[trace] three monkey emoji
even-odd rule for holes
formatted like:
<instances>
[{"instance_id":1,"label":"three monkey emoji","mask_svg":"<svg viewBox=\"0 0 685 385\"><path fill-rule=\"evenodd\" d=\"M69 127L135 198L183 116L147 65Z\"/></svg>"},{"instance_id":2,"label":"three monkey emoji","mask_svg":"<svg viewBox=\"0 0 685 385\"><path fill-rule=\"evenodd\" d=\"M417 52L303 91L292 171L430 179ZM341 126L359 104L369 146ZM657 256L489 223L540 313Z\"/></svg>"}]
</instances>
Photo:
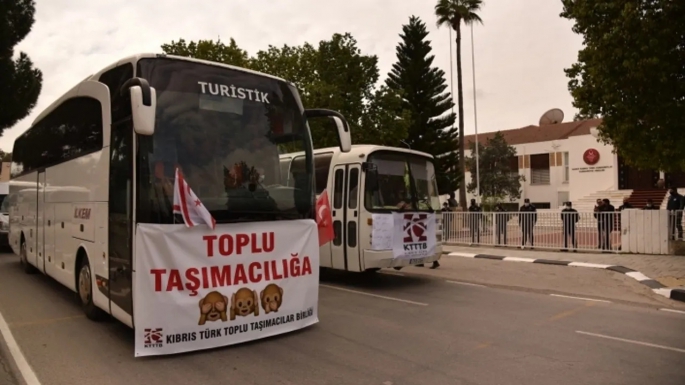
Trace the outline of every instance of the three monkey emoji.
<instances>
[{"instance_id":1,"label":"three monkey emoji","mask_svg":"<svg viewBox=\"0 0 685 385\"><path fill-rule=\"evenodd\" d=\"M266 314L278 311L282 304L283 296L283 289L275 284L269 284L261 292L258 297L257 291L244 287L233 293L229 302L228 297L223 295L217 291L212 291L199 301L200 315L198 325L204 325L207 321L214 322L220 320L225 323L230 316L230 320L235 320L237 316L245 317L251 314L258 317L260 304Z\"/></svg>"}]
</instances>

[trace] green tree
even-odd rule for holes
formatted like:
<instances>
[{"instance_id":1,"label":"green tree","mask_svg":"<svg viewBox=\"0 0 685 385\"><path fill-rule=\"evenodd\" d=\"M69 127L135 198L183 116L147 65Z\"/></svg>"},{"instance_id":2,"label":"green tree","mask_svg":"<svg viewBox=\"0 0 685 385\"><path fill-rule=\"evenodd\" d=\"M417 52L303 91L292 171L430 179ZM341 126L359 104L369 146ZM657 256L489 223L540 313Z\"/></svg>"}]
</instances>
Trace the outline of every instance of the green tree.
<instances>
[{"instance_id":1,"label":"green tree","mask_svg":"<svg viewBox=\"0 0 685 385\"><path fill-rule=\"evenodd\" d=\"M9 128L27 116L35 106L42 87L42 72L33 66L32 62L26 53L20 52L19 57L14 60L14 47L26 37L34 24L35 4L34 0L13 0L0 2L0 19L0 136L6 128Z\"/></svg>"},{"instance_id":2,"label":"green tree","mask_svg":"<svg viewBox=\"0 0 685 385\"><path fill-rule=\"evenodd\" d=\"M183 39L166 44L161 45L163 52L167 54L194 58L249 68L251 62L247 52L239 48L235 40L231 38L228 45L225 45L220 39L215 42L212 40L200 40L188 43Z\"/></svg>"},{"instance_id":3,"label":"green tree","mask_svg":"<svg viewBox=\"0 0 685 385\"><path fill-rule=\"evenodd\" d=\"M635 167L668 171L685 170L685 141L683 137L685 126L685 47L683 33L685 29L685 2L668 0L635 1L613 0L562 0L563 10L561 17L574 21L573 31L583 36L584 48L579 51L577 63L564 71L570 79L569 89L574 99L574 106L579 109L581 116L602 116L603 122L599 128L601 141L613 145L617 154Z\"/></svg>"},{"instance_id":4,"label":"green tree","mask_svg":"<svg viewBox=\"0 0 685 385\"><path fill-rule=\"evenodd\" d=\"M457 169L459 161L458 155L454 150L458 137L458 129L454 127L455 114L450 112L454 105L451 94L445 91L448 86L445 79L445 72L433 65L434 55L431 55L432 48L427 38L428 32L424 23L417 17L411 16L408 24L404 25L401 40L396 49L397 62L393 66L386 82L388 88L403 96L402 108L409 112L410 121L406 143L413 149L429 153L435 157L436 174L440 193L445 194L455 191L459 184Z\"/></svg>"},{"instance_id":5,"label":"green tree","mask_svg":"<svg viewBox=\"0 0 685 385\"><path fill-rule=\"evenodd\" d=\"M480 171L480 193L484 200L491 200L500 201L508 198L511 202L519 199L521 195L521 182L525 180L524 176L518 174L512 171L510 167L512 157L516 157L516 149L508 144L499 130L493 137L488 139L485 146L478 143ZM476 163L475 156L466 158L466 163L471 176L471 180L467 187L469 193L473 193L477 191L476 168ZM476 144L470 141L469 145L471 153L475 154Z\"/></svg>"},{"instance_id":6,"label":"green tree","mask_svg":"<svg viewBox=\"0 0 685 385\"><path fill-rule=\"evenodd\" d=\"M437 20L438 27L443 25L447 26L455 31L457 75L458 99L459 139L459 160L460 158L459 172L463 175L465 171L464 142L463 96L462 70L461 59L461 42L462 36L461 27L462 23L469 25L473 23L483 23L477 12L481 11L482 0L439 0L434 9ZM459 199L462 209L466 209L466 191L465 186L461 183L459 191Z\"/></svg>"}]
</instances>

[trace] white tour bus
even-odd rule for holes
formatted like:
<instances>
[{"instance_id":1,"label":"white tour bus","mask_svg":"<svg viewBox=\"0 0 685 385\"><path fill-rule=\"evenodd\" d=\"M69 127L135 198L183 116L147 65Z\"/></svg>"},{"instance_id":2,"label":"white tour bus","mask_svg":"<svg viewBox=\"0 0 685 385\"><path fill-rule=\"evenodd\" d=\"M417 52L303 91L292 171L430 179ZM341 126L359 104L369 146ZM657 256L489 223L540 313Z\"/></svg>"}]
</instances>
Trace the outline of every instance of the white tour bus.
<instances>
[{"instance_id":1,"label":"white tour bus","mask_svg":"<svg viewBox=\"0 0 685 385\"><path fill-rule=\"evenodd\" d=\"M172 211L174 171L179 166L190 185L219 223L315 218L315 202L312 140L307 118L332 118L337 128L341 151L350 151L350 128L339 113L322 109L305 110L295 86L287 81L262 73L206 61L158 54L140 54L122 59L80 82L40 114L29 129L15 140L11 170L9 213L9 242L28 274L39 270L77 293L87 316L94 320L106 313L134 328L133 302L136 295L132 286L136 254L133 246L137 223L183 223ZM281 186L279 155L293 151L304 152L304 170L289 188ZM236 164L259 171L259 182L244 190L226 189L227 169Z\"/></svg>"},{"instance_id":2,"label":"white tour bus","mask_svg":"<svg viewBox=\"0 0 685 385\"><path fill-rule=\"evenodd\" d=\"M329 196L335 234L335 239L320 248L320 267L357 272L375 272L383 268L394 268L398 270L406 266L430 263L441 258L442 250L442 218L433 158L430 154L408 149L373 145L353 145L350 152L342 152L335 147L314 150L316 189L317 196L326 190ZM397 204L408 196L417 197L406 211L419 212L436 212L436 226L437 248L433 256L418 260L394 259L392 250L371 250L372 215L376 213L390 213L399 211ZM281 155L281 174L290 177L282 184L291 185L298 174L305 172L306 160L305 152ZM402 190L406 193L402 198L397 194Z\"/></svg>"}]
</instances>

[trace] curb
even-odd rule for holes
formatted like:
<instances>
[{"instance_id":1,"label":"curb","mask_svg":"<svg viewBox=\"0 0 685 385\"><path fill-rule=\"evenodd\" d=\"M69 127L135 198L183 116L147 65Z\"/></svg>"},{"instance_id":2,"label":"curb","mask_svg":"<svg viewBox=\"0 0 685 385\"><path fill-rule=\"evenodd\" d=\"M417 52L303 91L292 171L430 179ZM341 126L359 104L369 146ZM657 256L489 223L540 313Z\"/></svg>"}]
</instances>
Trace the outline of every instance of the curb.
<instances>
[{"instance_id":1,"label":"curb","mask_svg":"<svg viewBox=\"0 0 685 385\"><path fill-rule=\"evenodd\" d=\"M511 257L500 256L485 254L478 254L458 252L443 252L443 255L454 257L458 257L478 259L486 259L504 261L531 263L562 266L579 267L593 268L609 270L623 274L636 280L640 283L648 287L655 293L670 299L685 302L685 288L668 288L656 280L650 278L638 271L623 266L598 264L592 263L557 260Z\"/></svg>"}]
</instances>

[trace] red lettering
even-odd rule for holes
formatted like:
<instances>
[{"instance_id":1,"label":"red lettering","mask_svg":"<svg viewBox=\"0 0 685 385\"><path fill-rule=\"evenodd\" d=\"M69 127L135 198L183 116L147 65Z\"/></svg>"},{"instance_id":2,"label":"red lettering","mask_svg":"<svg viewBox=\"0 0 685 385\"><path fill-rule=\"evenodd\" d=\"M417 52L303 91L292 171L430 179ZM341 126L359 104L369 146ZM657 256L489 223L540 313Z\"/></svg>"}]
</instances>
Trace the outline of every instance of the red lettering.
<instances>
[{"instance_id":1,"label":"red lettering","mask_svg":"<svg viewBox=\"0 0 685 385\"><path fill-rule=\"evenodd\" d=\"M289 266L290 274L294 277L299 277L300 275L300 262L299 258L291 258L289 261Z\"/></svg>"},{"instance_id":2,"label":"red lettering","mask_svg":"<svg viewBox=\"0 0 685 385\"><path fill-rule=\"evenodd\" d=\"M206 243L207 249L207 256L209 257L213 257L214 251L214 246L213 242L217 239L217 235L205 235L204 237L203 235L203 239Z\"/></svg>"},{"instance_id":3,"label":"red lettering","mask_svg":"<svg viewBox=\"0 0 685 385\"><path fill-rule=\"evenodd\" d=\"M249 266L249 273L250 281L253 283L257 283L261 282L262 278L262 275L260 271L262 265L258 262L252 262Z\"/></svg>"},{"instance_id":4,"label":"red lettering","mask_svg":"<svg viewBox=\"0 0 685 385\"><path fill-rule=\"evenodd\" d=\"M287 259L282 259L284 260L281 260L283 268L284 276L284 278L289 278L290 274L289 269L289 264Z\"/></svg>"},{"instance_id":5,"label":"red lettering","mask_svg":"<svg viewBox=\"0 0 685 385\"><path fill-rule=\"evenodd\" d=\"M236 267L235 273L234 282L235 285L242 284L246 284L248 283L247 276L244 265L239 263Z\"/></svg>"},{"instance_id":6,"label":"red lettering","mask_svg":"<svg viewBox=\"0 0 685 385\"><path fill-rule=\"evenodd\" d=\"M185 286L192 293L191 296L197 295L197 291L201 284L199 277L198 279L199 270L196 268L189 268L185 274L187 282Z\"/></svg>"},{"instance_id":7,"label":"red lettering","mask_svg":"<svg viewBox=\"0 0 685 385\"><path fill-rule=\"evenodd\" d=\"M227 234L225 234L220 237L219 246L219 253L223 256L227 256L233 254L234 245L234 241L232 236Z\"/></svg>"},{"instance_id":8,"label":"red lettering","mask_svg":"<svg viewBox=\"0 0 685 385\"><path fill-rule=\"evenodd\" d=\"M167 283L167 286L166 291L171 291L174 289L181 291L184 289L180 274L178 270L176 269L171 269L169 275L169 279Z\"/></svg>"},{"instance_id":9,"label":"red lettering","mask_svg":"<svg viewBox=\"0 0 685 385\"><path fill-rule=\"evenodd\" d=\"M274 232L271 232L267 233L263 233L262 236L263 243L262 247L264 252L271 252L274 250L275 240Z\"/></svg>"},{"instance_id":10,"label":"red lettering","mask_svg":"<svg viewBox=\"0 0 685 385\"><path fill-rule=\"evenodd\" d=\"M273 280L283 279L283 275L279 274L277 267L277 262L274 260L266 262L266 263L270 263L272 272L273 274Z\"/></svg>"},{"instance_id":11,"label":"red lettering","mask_svg":"<svg viewBox=\"0 0 685 385\"><path fill-rule=\"evenodd\" d=\"M159 293L162 289L162 275L166 273L167 269L151 269L151 275L152 273L155 277L155 291Z\"/></svg>"},{"instance_id":12,"label":"red lettering","mask_svg":"<svg viewBox=\"0 0 685 385\"><path fill-rule=\"evenodd\" d=\"M236 254L242 254L242 249L243 247L248 245L249 243L250 237L246 234L237 234L236 237L236 241L237 245L236 250Z\"/></svg>"},{"instance_id":13,"label":"red lettering","mask_svg":"<svg viewBox=\"0 0 685 385\"><path fill-rule=\"evenodd\" d=\"M259 248L258 243L257 235L256 233L252 233L251 236L251 246L252 246L251 250L253 254L260 253L262 252L262 249Z\"/></svg>"},{"instance_id":14,"label":"red lettering","mask_svg":"<svg viewBox=\"0 0 685 385\"><path fill-rule=\"evenodd\" d=\"M312 269L310 259L307 255L303 259L302 270L301 274L304 275L311 275L312 273Z\"/></svg>"},{"instance_id":15,"label":"red lettering","mask_svg":"<svg viewBox=\"0 0 685 385\"><path fill-rule=\"evenodd\" d=\"M270 270L271 265L267 262L265 262L264 265L264 270L265 280L269 281L270 279L271 281L271 268Z\"/></svg>"},{"instance_id":16,"label":"red lettering","mask_svg":"<svg viewBox=\"0 0 685 385\"><path fill-rule=\"evenodd\" d=\"M214 266L210 267L212 279L212 283L213 287L231 286L231 265L226 265L222 267Z\"/></svg>"},{"instance_id":17,"label":"red lettering","mask_svg":"<svg viewBox=\"0 0 685 385\"><path fill-rule=\"evenodd\" d=\"M202 274L203 288L206 289L209 287L209 281L208 276L207 267L203 267L201 271L202 271Z\"/></svg>"}]
</instances>

